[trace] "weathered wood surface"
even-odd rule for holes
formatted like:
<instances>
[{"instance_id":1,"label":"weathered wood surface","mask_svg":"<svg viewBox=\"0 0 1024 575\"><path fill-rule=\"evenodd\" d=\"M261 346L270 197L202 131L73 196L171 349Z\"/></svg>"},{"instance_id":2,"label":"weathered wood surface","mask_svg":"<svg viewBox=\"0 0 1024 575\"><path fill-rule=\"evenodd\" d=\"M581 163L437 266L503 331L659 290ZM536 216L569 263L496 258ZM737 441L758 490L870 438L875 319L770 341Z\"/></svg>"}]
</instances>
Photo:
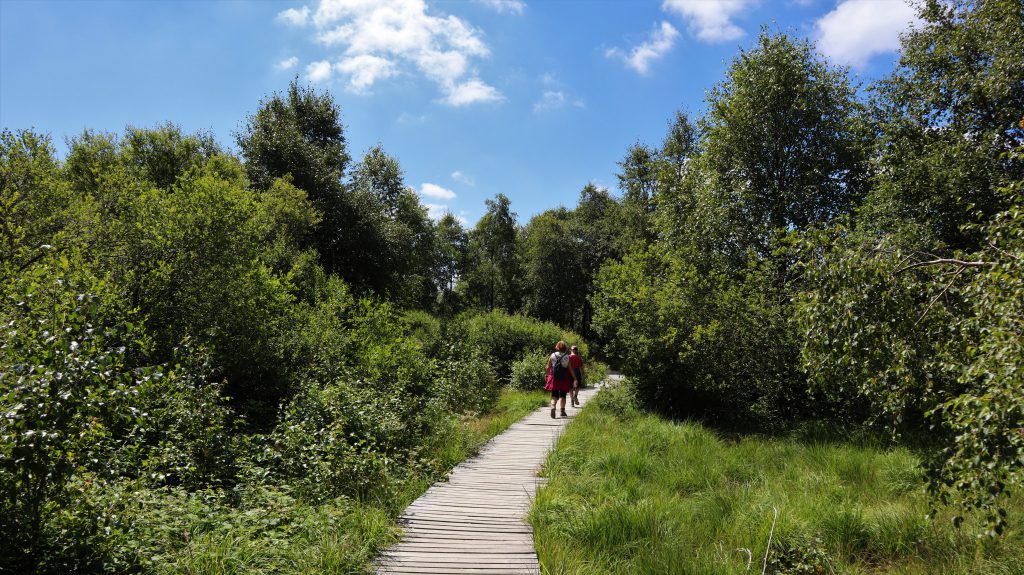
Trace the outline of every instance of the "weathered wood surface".
<instances>
[{"instance_id":1,"label":"weathered wood surface","mask_svg":"<svg viewBox=\"0 0 1024 575\"><path fill-rule=\"evenodd\" d=\"M538 409L510 427L483 447L478 455L461 463L452 470L446 482L439 482L408 507L398 522L404 530L402 541L385 551L378 561L379 575L418 574L540 574L540 568L533 544L532 528L524 521L537 488L543 481L536 473L560 434L579 409L570 406L565 409L570 417L551 419L549 407ZM597 392L593 387L580 391L580 401L583 405Z\"/></svg>"}]
</instances>

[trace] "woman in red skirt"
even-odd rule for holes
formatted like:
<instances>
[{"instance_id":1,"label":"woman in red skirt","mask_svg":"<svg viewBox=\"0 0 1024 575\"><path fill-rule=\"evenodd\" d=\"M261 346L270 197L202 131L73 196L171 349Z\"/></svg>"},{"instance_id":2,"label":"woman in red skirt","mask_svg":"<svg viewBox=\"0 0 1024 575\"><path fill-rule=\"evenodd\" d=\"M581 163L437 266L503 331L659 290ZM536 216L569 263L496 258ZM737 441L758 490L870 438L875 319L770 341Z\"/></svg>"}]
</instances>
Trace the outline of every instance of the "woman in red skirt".
<instances>
[{"instance_id":1,"label":"woman in red skirt","mask_svg":"<svg viewBox=\"0 0 1024 575\"><path fill-rule=\"evenodd\" d=\"M560 400L562 417L568 417L565 410L566 396L572 388L575 377L570 367L569 357L566 352L567 346L564 341L559 341L555 347L555 352L548 357L545 391L551 391L551 417L555 419L556 403Z\"/></svg>"}]
</instances>

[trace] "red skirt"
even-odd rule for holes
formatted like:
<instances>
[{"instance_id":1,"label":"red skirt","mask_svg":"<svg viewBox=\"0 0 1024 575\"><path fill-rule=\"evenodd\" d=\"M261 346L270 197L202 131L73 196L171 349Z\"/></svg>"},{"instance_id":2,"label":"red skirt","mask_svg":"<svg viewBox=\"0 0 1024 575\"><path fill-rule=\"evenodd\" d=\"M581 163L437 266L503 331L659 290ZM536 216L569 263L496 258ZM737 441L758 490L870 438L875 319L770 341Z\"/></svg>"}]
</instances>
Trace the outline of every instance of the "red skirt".
<instances>
[{"instance_id":1,"label":"red skirt","mask_svg":"<svg viewBox=\"0 0 1024 575\"><path fill-rule=\"evenodd\" d=\"M560 379L555 379L551 373L548 373L546 377L545 391L562 391L567 392L571 390L572 382L572 378Z\"/></svg>"}]
</instances>

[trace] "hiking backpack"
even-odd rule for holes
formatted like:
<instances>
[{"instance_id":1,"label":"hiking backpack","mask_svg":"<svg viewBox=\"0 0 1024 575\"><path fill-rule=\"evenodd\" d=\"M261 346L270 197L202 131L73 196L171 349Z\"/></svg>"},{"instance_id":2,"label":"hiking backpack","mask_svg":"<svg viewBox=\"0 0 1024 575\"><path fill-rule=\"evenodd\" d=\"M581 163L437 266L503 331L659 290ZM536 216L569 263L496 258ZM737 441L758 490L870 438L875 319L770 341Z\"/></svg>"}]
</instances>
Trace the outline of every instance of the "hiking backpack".
<instances>
[{"instance_id":1,"label":"hiking backpack","mask_svg":"<svg viewBox=\"0 0 1024 575\"><path fill-rule=\"evenodd\" d=\"M568 355L557 351L554 355L552 362L552 374L555 379L564 379L568 376L569 362Z\"/></svg>"}]
</instances>

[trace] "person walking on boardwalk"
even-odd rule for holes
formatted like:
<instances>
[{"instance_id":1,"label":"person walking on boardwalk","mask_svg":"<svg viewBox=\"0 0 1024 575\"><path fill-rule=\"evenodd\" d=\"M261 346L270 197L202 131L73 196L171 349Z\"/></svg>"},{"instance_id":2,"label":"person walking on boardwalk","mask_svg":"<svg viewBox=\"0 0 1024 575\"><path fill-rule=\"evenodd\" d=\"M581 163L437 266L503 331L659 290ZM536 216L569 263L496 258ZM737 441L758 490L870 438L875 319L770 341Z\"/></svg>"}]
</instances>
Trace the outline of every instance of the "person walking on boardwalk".
<instances>
[{"instance_id":1,"label":"person walking on boardwalk","mask_svg":"<svg viewBox=\"0 0 1024 575\"><path fill-rule=\"evenodd\" d=\"M574 345L570 348L571 353L569 358L570 366L573 376L573 386L571 392L572 405L578 407L580 404L578 397L579 389L585 385L584 380L584 363L582 357L579 352L578 346Z\"/></svg>"},{"instance_id":2,"label":"person walking on boardwalk","mask_svg":"<svg viewBox=\"0 0 1024 575\"><path fill-rule=\"evenodd\" d=\"M560 399L561 413L562 417L568 417L565 409L566 397L572 388L574 380L574 376L570 366L569 357L567 353L567 344L563 341L559 341L555 346L555 352L548 357L545 390L551 391L551 417L555 419L556 405Z\"/></svg>"}]
</instances>

